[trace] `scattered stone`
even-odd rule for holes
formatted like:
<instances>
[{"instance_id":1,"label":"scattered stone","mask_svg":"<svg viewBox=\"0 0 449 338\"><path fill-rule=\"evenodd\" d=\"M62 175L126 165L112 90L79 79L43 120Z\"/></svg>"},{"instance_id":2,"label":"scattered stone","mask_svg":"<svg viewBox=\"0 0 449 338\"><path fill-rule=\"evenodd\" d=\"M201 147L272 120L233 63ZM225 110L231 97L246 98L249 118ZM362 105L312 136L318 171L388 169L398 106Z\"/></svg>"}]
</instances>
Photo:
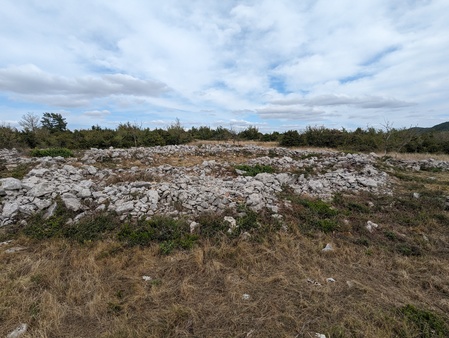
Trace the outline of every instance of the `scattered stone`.
<instances>
[{"instance_id":1,"label":"scattered stone","mask_svg":"<svg viewBox=\"0 0 449 338\"><path fill-rule=\"evenodd\" d=\"M376 229L380 226L379 225L371 221L367 221L365 228L371 233Z\"/></svg>"},{"instance_id":2,"label":"scattered stone","mask_svg":"<svg viewBox=\"0 0 449 338\"><path fill-rule=\"evenodd\" d=\"M0 246L5 245L7 245L13 242L13 240L6 240L8 241L0 242Z\"/></svg>"},{"instance_id":3,"label":"scattered stone","mask_svg":"<svg viewBox=\"0 0 449 338\"><path fill-rule=\"evenodd\" d=\"M54 203L48 208L43 217L45 219L47 219L53 216L55 212L57 207L57 203L56 202Z\"/></svg>"},{"instance_id":4,"label":"scattered stone","mask_svg":"<svg viewBox=\"0 0 449 338\"><path fill-rule=\"evenodd\" d=\"M331 278L328 278L325 280L329 283L333 283L337 281L335 279L330 277Z\"/></svg>"},{"instance_id":5,"label":"scattered stone","mask_svg":"<svg viewBox=\"0 0 449 338\"><path fill-rule=\"evenodd\" d=\"M416 192L413 193L413 198L418 199L420 198L420 194Z\"/></svg>"},{"instance_id":6,"label":"scattered stone","mask_svg":"<svg viewBox=\"0 0 449 338\"><path fill-rule=\"evenodd\" d=\"M230 216L225 216L224 219L225 222L229 223L229 226L228 233L232 233L237 228L236 219Z\"/></svg>"},{"instance_id":7,"label":"scattered stone","mask_svg":"<svg viewBox=\"0 0 449 338\"><path fill-rule=\"evenodd\" d=\"M20 325L6 336L6 338L17 338L21 336L26 333L28 326L27 324L23 323L20 324Z\"/></svg>"},{"instance_id":8,"label":"scattered stone","mask_svg":"<svg viewBox=\"0 0 449 338\"><path fill-rule=\"evenodd\" d=\"M248 300L252 297L250 295L245 293L245 294L242 295L242 299L244 300Z\"/></svg>"},{"instance_id":9,"label":"scattered stone","mask_svg":"<svg viewBox=\"0 0 449 338\"><path fill-rule=\"evenodd\" d=\"M190 233L192 234L197 232L198 230L196 229L199 229L200 224L194 221L193 220L190 224Z\"/></svg>"},{"instance_id":10,"label":"scattered stone","mask_svg":"<svg viewBox=\"0 0 449 338\"><path fill-rule=\"evenodd\" d=\"M318 282L312 279L309 278L308 277L307 282L316 286L321 286L321 283Z\"/></svg>"},{"instance_id":11,"label":"scattered stone","mask_svg":"<svg viewBox=\"0 0 449 338\"><path fill-rule=\"evenodd\" d=\"M145 281L150 281L153 279L149 276L144 275L143 277L142 275L142 279Z\"/></svg>"},{"instance_id":12,"label":"scattered stone","mask_svg":"<svg viewBox=\"0 0 449 338\"><path fill-rule=\"evenodd\" d=\"M315 333L315 337L318 338L326 338L326 335L324 334L319 333Z\"/></svg>"},{"instance_id":13,"label":"scattered stone","mask_svg":"<svg viewBox=\"0 0 449 338\"><path fill-rule=\"evenodd\" d=\"M243 232L240 237L244 240L249 240L251 238L251 234L247 232Z\"/></svg>"},{"instance_id":14,"label":"scattered stone","mask_svg":"<svg viewBox=\"0 0 449 338\"><path fill-rule=\"evenodd\" d=\"M26 247L22 247L18 246L19 247L13 247L6 250L5 249L5 253L14 253L28 249Z\"/></svg>"},{"instance_id":15,"label":"scattered stone","mask_svg":"<svg viewBox=\"0 0 449 338\"><path fill-rule=\"evenodd\" d=\"M325 248L322 249L323 253L324 252L334 251L334 249L331 243L327 243L325 247Z\"/></svg>"}]
</instances>

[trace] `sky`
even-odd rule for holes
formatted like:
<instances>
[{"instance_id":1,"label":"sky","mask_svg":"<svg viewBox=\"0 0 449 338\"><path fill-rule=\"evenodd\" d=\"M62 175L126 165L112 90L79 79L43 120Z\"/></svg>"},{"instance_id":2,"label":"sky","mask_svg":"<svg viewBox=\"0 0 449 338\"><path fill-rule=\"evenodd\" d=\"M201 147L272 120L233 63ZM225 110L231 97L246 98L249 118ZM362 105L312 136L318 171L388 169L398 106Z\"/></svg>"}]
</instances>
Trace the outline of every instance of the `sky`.
<instances>
[{"instance_id":1,"label":"sky","mask_svg":"<svg viewBox=\"0 0 449 338\"><path fill-rule=\"evenodd\" d=\"M3 0L0 15L0 124L19 128L19 121L28 112L40 116L46 112L59 113L67 120L69 130L89 128L94 125L114 129L121 123L129 122L144 128L165 128L178 121L187 129L193 126L223 127L237 131L256 126L261 132L299 130L312 126L352 130L358 127L429 127L449 120L449 0L315 0L241 0L216 1L212 0L88 0Z\"/></svg>"}]
</instances>

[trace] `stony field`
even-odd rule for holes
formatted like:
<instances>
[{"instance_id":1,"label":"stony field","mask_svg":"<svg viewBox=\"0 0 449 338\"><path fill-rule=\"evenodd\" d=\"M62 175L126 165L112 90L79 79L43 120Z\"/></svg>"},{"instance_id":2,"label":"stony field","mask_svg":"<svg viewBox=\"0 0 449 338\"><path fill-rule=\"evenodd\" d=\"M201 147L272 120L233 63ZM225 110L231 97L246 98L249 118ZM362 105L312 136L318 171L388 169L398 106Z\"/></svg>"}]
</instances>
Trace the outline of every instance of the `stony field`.
<instances>
[{"instance_id":1,"label":"stony field","mask_svg":"<svg viewBox=\"0 0 449 338\"><path fill-rule=\"evenodd\" d=\"M0 285L0 335L31 337L443 337L449 336L449 279L449 162L429 158L391 157L374 154L357 154L317 149L311 150L229 144L202 144L146 148L91 150L77 153L73 158L54 157L34 158L15 150L0 150Z\"/></svg>"}]
</instances>

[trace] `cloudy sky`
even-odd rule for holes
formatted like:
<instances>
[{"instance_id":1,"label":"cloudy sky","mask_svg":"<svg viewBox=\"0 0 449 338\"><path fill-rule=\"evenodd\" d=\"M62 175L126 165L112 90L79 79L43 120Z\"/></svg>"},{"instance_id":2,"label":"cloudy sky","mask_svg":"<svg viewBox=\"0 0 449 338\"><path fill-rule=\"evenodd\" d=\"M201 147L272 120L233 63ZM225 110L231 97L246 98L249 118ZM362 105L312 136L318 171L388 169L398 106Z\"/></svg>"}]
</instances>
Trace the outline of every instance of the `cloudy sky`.
<instances>
[{"instance_id":1,"label":"cloudy sky","mask_svg":"<svg viewBox=\"0 0 449 338\"><path fill-rule=\"evenodd\" d=\"M23 115L30 112L40 116L45 112L61 113L67 120L69 129L88 128L93 125L115 128L120 122L129 122L151 128L168 126L178 118L183 126L221 126L237 130L254 125L262 131L301 129L309 125L333 128L380 127L387 122L395 127L430 126L449 120L449 1L445 0L314 0L228 0L224 1L204 0L113 0L3 0L0 16L0 124L16 126Z\"/></svg>"}]
</instances>

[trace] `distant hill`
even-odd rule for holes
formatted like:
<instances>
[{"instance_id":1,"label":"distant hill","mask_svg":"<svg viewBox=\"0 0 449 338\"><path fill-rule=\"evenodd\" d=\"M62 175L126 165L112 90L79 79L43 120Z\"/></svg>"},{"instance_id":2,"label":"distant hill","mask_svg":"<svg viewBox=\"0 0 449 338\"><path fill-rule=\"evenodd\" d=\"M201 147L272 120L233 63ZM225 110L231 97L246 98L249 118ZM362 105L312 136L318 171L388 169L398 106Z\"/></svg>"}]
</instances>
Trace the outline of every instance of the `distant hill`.
<instances>
[{"instance_id":1,"label":"distant hill","mask_svg":"<svg viewBox=\"0 0 449 338\"><path fill-rule=\"evenodd\" d=\"M445 122L434 126L430 128L433 131L449 131L449 122Z\"/></svg>"},{"instance_id":2,"label":"distant hill","mask_svg":"<svg viewBox=\"0 0 449 338\"><path fill-rule=\"evenodd\" d=\"M429 128L415 127L409 129L417 131L421 133L437 131L438 132L445 131L449 131L449 120L448 122L444 122L442 123Z\"/></svg>"}]
</instances>

